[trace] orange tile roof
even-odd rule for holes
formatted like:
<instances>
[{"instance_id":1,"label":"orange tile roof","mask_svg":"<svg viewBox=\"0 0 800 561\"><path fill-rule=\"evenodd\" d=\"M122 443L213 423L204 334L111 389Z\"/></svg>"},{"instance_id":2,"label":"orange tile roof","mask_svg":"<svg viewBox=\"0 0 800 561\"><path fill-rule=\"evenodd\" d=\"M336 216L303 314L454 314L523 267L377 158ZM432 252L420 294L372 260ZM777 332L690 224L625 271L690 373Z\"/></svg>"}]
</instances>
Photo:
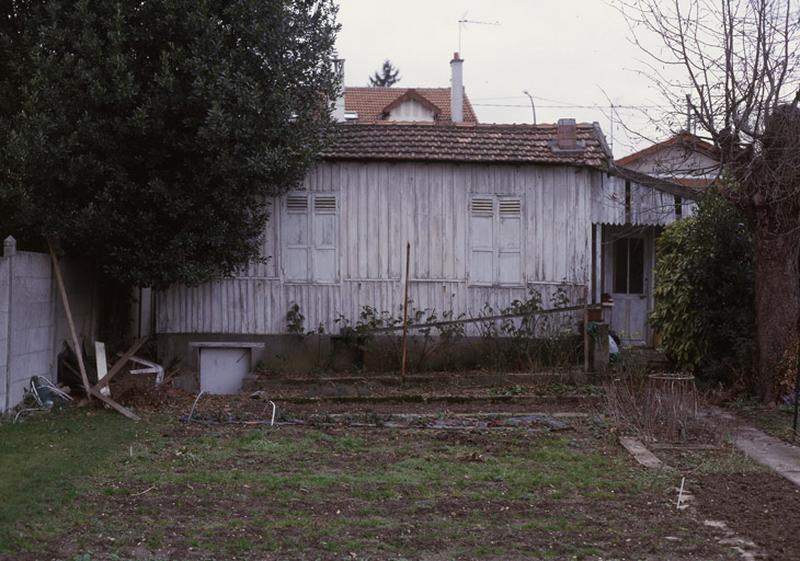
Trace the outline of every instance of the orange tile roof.
<instances>
[{"instance_id":1,"label":"orange tile roof","mask_svg":"<svg viewBox=\"0 0 800 561\"><path fill-rule=\"evenodd\" d=\"M337 126L329 145L322 151L322 158L330 160L459 162L496 163L533 163L592 167L606 170L609 156L602 133L595 124L578 123L576 132L580 150L559 150L553 148L557 138L557 126L553 124L526 125L481 124L405 123L378 121L372 123L342 123Z\"/></svg>"},{"instance_id":2,"label":"orange tile roof","mask_svg":"<svg viewBox=\"0 0 800 561\"><path fill-rule=\"evenodd\" d=\"M696 189L704 189L710 186L718 183L718 179L704 178L670 178L669 181L676 184Z\"/></svg>"},{"instance_id":3,"label":"orange tile roof","mask_svg":"<svg viewBox=\"0 0 800 561\"><path fill-rule=\"evenodd\" d=\"M346 87L345 92L345 111L358 113L358 123L369 123L381 120L385 109L399 98L412 90L438 108L438 121L451 122L451 103L450 88L407 88L385 87ZM470 102L465 92L464 99L464 122L476 124L478 121Z\"/></svg>"}]
</instances>

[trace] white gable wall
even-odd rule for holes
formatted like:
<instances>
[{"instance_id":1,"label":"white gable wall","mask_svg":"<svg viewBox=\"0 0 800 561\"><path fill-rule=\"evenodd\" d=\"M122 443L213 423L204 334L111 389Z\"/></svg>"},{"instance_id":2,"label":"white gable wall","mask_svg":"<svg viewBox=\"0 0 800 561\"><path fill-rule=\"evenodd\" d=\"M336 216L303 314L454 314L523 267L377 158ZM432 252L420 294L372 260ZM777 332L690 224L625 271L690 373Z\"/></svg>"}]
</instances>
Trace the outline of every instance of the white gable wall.
<instances>
[{"instance_id":1,"label":"white gable wall","mask_svg":"<svg viewBox=\"0 0 800 561\"><path fill-rule=\"evenodd\" d=\"M418 121L429 122L434 121L434 113L430 109L414 99L408 99L392 109L389 113L387 120L392 121Z\"/></svg>"},{"instance_id":2,"label":"white gable wall","mask_svg":"<svg viewBox=\"0 0 800 561\"><path fill-rule=\"evenodd\" d=\"M635 171L667 179L694 178L716 179L719 169L719 162L697 151L688 150L684 147L672 145L662 147L654 153L645 156L625 167Z\"/></svg>"}]
</instances>

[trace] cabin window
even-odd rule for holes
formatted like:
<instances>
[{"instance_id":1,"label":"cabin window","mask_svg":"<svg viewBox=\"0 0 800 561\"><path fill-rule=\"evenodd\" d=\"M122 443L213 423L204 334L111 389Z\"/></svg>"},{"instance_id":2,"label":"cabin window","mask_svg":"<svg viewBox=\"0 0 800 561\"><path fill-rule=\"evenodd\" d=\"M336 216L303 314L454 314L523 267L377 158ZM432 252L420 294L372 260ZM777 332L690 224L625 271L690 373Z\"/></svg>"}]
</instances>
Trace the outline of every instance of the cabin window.
<instances>
[{"instance_id":1,"label":"cabin window","mask_svg":"<svg viewBox=\"0 0 800 561\"><path fill-rule=\"evenodd\" d=\"M286 199L286 204L283 225L284 252L283 269L286 280L290 282L311 282L332 283L338 279L338 249L337 245L338 213L337 199L335 195L325 194L312 195L304 194L290 194Z\"/></svg>"},{"instance_id":2,"label":"cabin window","mask_svg":"<svg viewBox=\"0 0 800 561\"><path fill-rule=\"evenodd\" d=\"M620 294L644 294L644 240L640 238L623 238L614 241L614 292Z\"/></svg>"},{"instance_id":3,"label":"cabin window","mask_svg":"<svg viewBox=\"0 0 800 561\"><path fill-rule=\"evenodd\" d=\"M519 285L523 282L522 267L522 202L520 198L491 196L475 196L470 202L470 282L477 284Z\"/></svg>"},{"instance_id":4,"label":"cabin window","mask_svg":"<svg viewBox=\"0 0 800 561\"><path fill-rule=\"evenodd\" d=\"M674 205L675 215L676 219L682 217L683 211L683 202L681 196L674 196Z\"/></svg>"}]
</instances>

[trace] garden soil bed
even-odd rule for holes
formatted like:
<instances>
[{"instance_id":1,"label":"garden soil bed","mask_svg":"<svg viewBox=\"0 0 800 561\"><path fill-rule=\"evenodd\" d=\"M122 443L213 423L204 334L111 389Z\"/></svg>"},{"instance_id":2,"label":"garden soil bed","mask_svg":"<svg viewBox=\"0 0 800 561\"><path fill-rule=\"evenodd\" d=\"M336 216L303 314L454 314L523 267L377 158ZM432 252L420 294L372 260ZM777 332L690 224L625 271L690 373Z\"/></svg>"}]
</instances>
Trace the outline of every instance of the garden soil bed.
<instances>
[{"instance_id":1,"label":"garden soil bed","mask_svg":"<svg viewBox=\"0 0 800 561\"><path fill-rule=\"evenodd\" d=\"M794 486L734 453L724 439L706 429L694 431L686 447L660 441L653 451L678 472L649 472L634 462L617 443L618 432L604 420L603 402L595 387L545 384L456 388L446 399L432 399L432 385L398 387L377 383L364 394L313 399L305 385L279 384L255 399L250 396L198 396L169 387L138 386L117 393L115 397L144 416L133 441L120 443L120 454L106 468L93 474L92 485L65 482L79 500L42 518L21 518L14 529L21 547L8 556L0 546L0 560L72 559L79 553L94 561L117 559L204 560L361 559L509 560L539 558L596 561L603 559L662 561L739 561L740 554L721 542L720 530L703 525L703 520L721 520L743 537L756 541L770 560L787 561L800 558L793 553L793 541L800 533L800 494ZM524 421L519 427L485 425L483 414L509 415L573 413L557 417L560 423ZM693 508L677 512L673 501L682 474L695 499ZM400 430L386 426L385 420L402 420L402 415L425 415L425 430L404 423ZM277 400L277 426L226 424L269 420L270 398ZM452 430L431 430L437 422L444 424L473 418L475 425ZM183 422L195 404L196 417L211 424ZM62 432L52 445L64 447ZM115 415L96 411L74 415ZM375 429L358 425L375 420ZM51 450L44 443L35 450Z\"/></svg>"},{"instance_id":2,"label":"garden soil bed","mask_svg":"<svg viewBox=\"0 0 800 561\"><path fill-rule=\"evenodd\" d=\"M237 427L212 429L182 425L164 434L158 447L137 451L148 459L140 467L135 460L119 472L99 478L97 488L81 496L78 524L37 542L36 550L7 557L16 561L69 558L78 552L91 552L91 560L124 559L207 560L211 559L306 560L373 559L510 560L536 558L561 559L639 559L665 561L735 561L735 553L717 543L717 533L686 513L676 513L659 486L643 486L625 478L636 476L610 440L582 431L553 442L548 436L516 433L378 431L352 428L310 432L307 428L285 427L261 437ZM531 472L507 473L497 480L482 475L502 458L525 457L538 448L547 451L554 446L552 460L530 459ZM258 453L248 443L273 442L282 446L279 464ZM287 482L278 488L259 475L263 469ZM327 473L342 475L320 486L317 478ZM320 475L304 475L304 466L310 462ZM421 475L401 469L410 459ZM597 459L584 464L583 451L590 451ZM347 449L354 442L364 443L368 448ZM540 483L536 471L542 470L548 484ZM294 442L307 442L300 450Z\"/></svg>"},{"instance_id":3,"label":"garden soil bed","mask_svg":"<svg viewBox=\"0 0 800 561\"><path fill-rule=\"evenodd\" d=\"M781 477L770 472L743 473L712 474L700 476L697 481L696 493L699 511L710 518L725 521L729 527L741 535L746 536L769 553L769 561L795 561L800 558L800 544L797 539L800 534L800 488Z\"/></svg>"},{"instance_id":4,"label":"garden soil bed","mask_svg":"<svg viewBox=\"0 0 800 561\"><path fill-rule=\"evenodd\" d=\"M538 385L513 386L504 391L493 388L454 389L452 393L430 393L427 386L397 388L378 384L360 395L319 395L305 388L298 392L296 386L282 386L234 396L203 395L197 402L196 409L213 417L246 420L269 419L271 412L267 400L274 400L277 408L277 420L282 421L329 413L388 414L490 413L495 412L524 413L549 413L565 411L578 411L584 413L593 413L599 410L601 399L594 387ZM136 387L126 387L126 391L117 395L119 402L134 409L161 414L170 414L177 418L188 415L197 395L170 387L154 388L148 384L140 384Z\"/></svg>"}]
</instances>

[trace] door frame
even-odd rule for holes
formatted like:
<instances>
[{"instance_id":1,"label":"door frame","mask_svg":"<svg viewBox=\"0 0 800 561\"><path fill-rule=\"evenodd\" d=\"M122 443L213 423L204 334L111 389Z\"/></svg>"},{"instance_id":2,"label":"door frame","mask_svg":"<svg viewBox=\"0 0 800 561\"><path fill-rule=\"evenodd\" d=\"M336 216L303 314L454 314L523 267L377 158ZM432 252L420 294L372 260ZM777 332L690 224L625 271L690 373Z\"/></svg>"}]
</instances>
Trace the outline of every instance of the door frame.
<instances>
[{"instance_id":1,"label":"door frame","mask_svg":"<svg viewBox=\"0 0 800 561\"><path fill-rule=\"evenodd\" d=\"M636 340L632 343L626 343L636 346L652 346L654 342L654 332L647 319L654 307L654 292L655 242L657 235L657 228L653 226L638 226L630 225L620 226L602 225L601 246L601 286L600 290L601 294L607 294L614 298L614 269L615 265L614 252L614 241L623 238L640 238L644 240L643 272L644 276L643 280L645 308L645 319L641 331L643 336L641 340ZM614 308L612 307L607 317L611 329L615 329L614 320Z\"/></svg>"}]
</instances>

